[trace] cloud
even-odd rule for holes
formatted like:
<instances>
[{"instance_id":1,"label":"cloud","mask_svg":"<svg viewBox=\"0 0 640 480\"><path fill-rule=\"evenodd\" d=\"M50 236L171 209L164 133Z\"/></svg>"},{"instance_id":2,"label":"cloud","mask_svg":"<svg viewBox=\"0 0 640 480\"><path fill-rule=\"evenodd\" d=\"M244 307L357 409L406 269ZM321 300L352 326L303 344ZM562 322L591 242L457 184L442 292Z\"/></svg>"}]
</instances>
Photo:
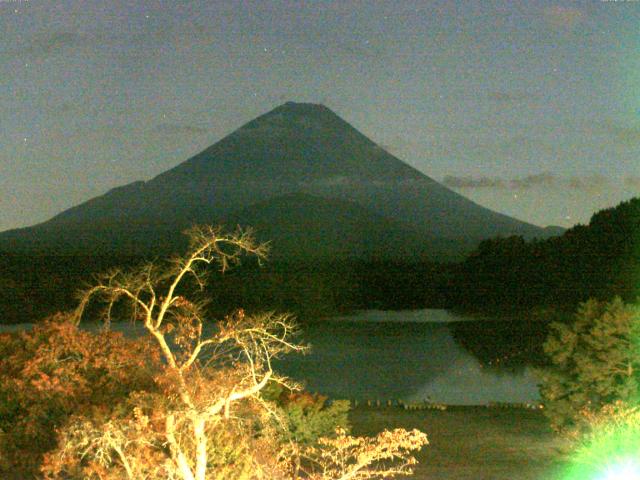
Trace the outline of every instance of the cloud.
<instances>
[{"instance_id":1,"label":"cloud","mask_svg":"<svg viewBox=\"0 0 640 480\"><path fill-rule=\"evenodd\" d=\"M185 34L179 38L175 33L172 37L173 31L157 33L152 30L139 32L132 34L116 31L96 31L78 32L67 30L54 30L47 32L43 31L22 37L20 42L9 43L0 46L0 54L20 57L25 55L38 58L58 54L71 49L80 49L99 50L108 47L122 47L135 45L139 47L139 55L148 55L149 51L157 49L162 44L174 39L176 43L184 38L191 38L192 34ZM123 55L132 53L125 48L122 48Z\"/></svg>"},{"instance_id":2,"label":"cloud","mask_svg":"<svg viewBox=\"0 0 640 480\"><path fill-rule=\"evenodd\" d=\"M531 175L528 175L524 177L511 179L509 183L510 188L515 189L528 189L533 187L542 186L555 186L557 183L557 177L547 172L543 172L543 173Z\"/></svg>"},{"instance_id":3,"label":"cloud","mask_svg":"<svg viewBox=\"0 0 640 480\"><path fill-rule=\"evenodd\" d=\"M443 180L444 185L451 188L467 189L486 188L505 188L506 186L504 180L496 177L481 177L477 178L452 176L445 176Z\"/></svg>"},{"instance_id":4,"label":"cloud","mask_svg":"<svg viewBox=\"0 0 640 480\"><path fill-rule=\"evenodd\" d=\"M598 174L567 177L560 176L547 172L529 175L521 177L510 178L492 177L482 176L477 178L466 176L445 176L442 183L448 187L456 189L501 189L524 190L538 187L574 190L592 192L600 190L611 184L611 180L607 177Z\"/></svg>"},{"instance_id":5,"label":"cloud","mask_svg":"<svg viewBox=\"0 0 640 480\"><path fill-rule=\"evenodd\" d=\"M37 58L46 57L64 52L69 49L95 49L124 40L116 34L108 33L109 34L93 32L89 33L60 30L55 30L48 32L41 32L26 36L20 37L20 42L9 42L0 46L0 55L14 57L21 57L25 56Z\"/></svg>"},{"instance_id":6,"label":"cloud","mask_svg":"<svg viewBox=\"0 0 640 480\"><path fill-rule=\"evenodd\" d=\"M612 182L609 178L602 175L594 174L595 175L575 176L567 179L566 184L571 189L590 192L598 191L604 188Z\"/></svg>"},{"instance_id":7,"label":"cloud","mask_svg":"<svg viewBox=\"0 0 640 480\"><path fill-rule=\"evenodd\" d=\"M154 127L153 130L154 132L159 133L166 135L201 135L209 132L209 129L204 128L193 125L183 124L161 123Z\"/></svg>"},{"instance_id":8,"label":"cloud","mask_svg":"<svg viewBox=\"0 0 640 480\"><path fill-rule=\"evenodd\" d=\"M552 28L558 30L566 30L571 31L584 20L585 16L584 12L580 9L566 6L554 5L555 6L550 6L543 9L543 17L546 23Z\"/></svg>"}]
</instances>

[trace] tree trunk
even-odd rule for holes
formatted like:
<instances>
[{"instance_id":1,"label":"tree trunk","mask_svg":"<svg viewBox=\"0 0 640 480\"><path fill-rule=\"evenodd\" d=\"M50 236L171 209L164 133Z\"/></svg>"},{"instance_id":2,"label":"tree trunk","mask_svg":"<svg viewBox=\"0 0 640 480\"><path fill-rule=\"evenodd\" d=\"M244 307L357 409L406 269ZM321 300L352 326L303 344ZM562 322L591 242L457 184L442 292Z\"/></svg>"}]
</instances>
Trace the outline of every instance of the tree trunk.
<instances>
[{"instance_id":1,"label":"tree trunk","mask_svg":"<svg viewBox=\"0 0 640 480\"><path fill-rule=\"evenodd\" d=\"M207 465L207 438L205 432L205 419L196 417L193 421L194 436L196 443L196 465L195 480L205 480Z\"/></svg>"},{"instance_id":2,"label":"tree trunk","mask_svg":"<svg viewBox=\"0 0 640 480\"><path fill-rule=\"evenodd\" d=\"M169 414L166 419L166 435L169 446L172 459L176 466L178 471L184 480L195 480L194 476L188 461L177 441L175 437L175 420L173 415Z\"/></svg>"}]
</instances>

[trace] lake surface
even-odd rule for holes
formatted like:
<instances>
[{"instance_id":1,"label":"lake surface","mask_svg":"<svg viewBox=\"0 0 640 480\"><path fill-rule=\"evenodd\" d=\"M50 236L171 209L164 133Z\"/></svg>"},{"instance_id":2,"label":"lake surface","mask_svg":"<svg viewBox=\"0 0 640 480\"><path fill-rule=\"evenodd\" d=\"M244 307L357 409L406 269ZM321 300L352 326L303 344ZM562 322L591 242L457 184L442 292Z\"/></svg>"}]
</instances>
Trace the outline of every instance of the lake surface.
<instances>
[{"instance_id":1,"label":"lake surface","mask_svg":"<svg viewBox=\"0 0 640 480\"><path fill-rule=\"evenodd\" d=\"M475 358L455 342L449 327L450 322L471 320L455 316L444 310L423 310L400 312L389 312L370 310L347 317L336 318L304 326L302 340L313 347L308 355L291 355L277 364L280 372L303 382L309 390L322 393L334 398L368 399L418 401L426 400L450 404L475 405L493 402L535 402L539 400L537 381L530 369L526 368L515 371L508 369L484 369Z\"/></svg>"},{"instance_id":2,"label":"lake surface","mask_svg":"<svg viewBox=\"0 0 640 480\"><path fill-rule=\"evenodd\" d=\"M293 354L274 363L278 371L304 384L308 390L337 398L368 400L428 401L460 405L480 405L492 402L538 402L539 396L536 379L530 369L526 368L517 371L501 368L483 369L478 361L454 340L449 326L453 322L476 320L455 316L445 310L388 311L368 310L351 316L334 318L304 325L300 340L312 347L307 355ZM113 328L134 336L143 332L141 325L132 326L129 322L112 324ZM30 328L30 324L16 325L0 325L0 332Z\"/></svg>"}]
</instances>

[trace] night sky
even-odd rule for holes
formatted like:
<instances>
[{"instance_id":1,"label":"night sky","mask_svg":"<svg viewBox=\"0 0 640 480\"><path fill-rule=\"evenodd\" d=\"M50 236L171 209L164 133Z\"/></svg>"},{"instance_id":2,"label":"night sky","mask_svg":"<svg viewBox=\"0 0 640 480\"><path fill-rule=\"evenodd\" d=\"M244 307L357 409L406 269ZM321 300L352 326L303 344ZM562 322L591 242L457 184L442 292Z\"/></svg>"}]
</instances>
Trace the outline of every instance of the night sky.
<instances>
[{"instance_id":1,"label":"night sky","mask_svg":"<svg viewBox=\"0 0 640 480\"><path fill-rule=\"evenodd\" d=\"M140 179L147 180L187 159L253 118L288 100L325 104L380 145L419 170L481 204L535 224L568 226L588 221L592 213L640 193L640 1L531 1L305 1L138 1L0 0L0 230L33 224L114 187Z\"/></svg>"}]
</instances>

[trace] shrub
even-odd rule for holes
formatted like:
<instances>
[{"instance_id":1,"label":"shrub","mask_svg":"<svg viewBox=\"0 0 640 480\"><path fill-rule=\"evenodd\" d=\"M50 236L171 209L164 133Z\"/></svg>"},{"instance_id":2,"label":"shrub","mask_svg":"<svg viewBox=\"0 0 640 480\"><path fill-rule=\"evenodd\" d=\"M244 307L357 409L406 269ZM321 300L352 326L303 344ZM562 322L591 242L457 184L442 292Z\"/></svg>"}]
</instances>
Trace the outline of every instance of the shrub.
<instances>
[{"instance_id":1,"label":"shrub","mask_svg":"<svg viewBox=\"0 0 640 480\"><path fill-rule=\"evenodd\" d=\"M279 385L270 392L270 397L274 399L281 411L286 424L287 436L298 443L306 445L315 444L320 437L331 437L338 427L349 434L350 428L348 417L348 413L350 409L350 402L346 400L336 400L329 402L327 396L301 391L286 389Z\"/></svg>"},{"instance_id":2,"label":"shrub","mask_svg":"<svg viewBox=\"0 0 640 480\"><path fill-rule=\"evenodd\" d=\"M585 412L598 412L604 407L618 401L631 402L637 399L640 376L640 353L638 341L640 337L640 319L638 307L623 303L621 299L617 298L609 302L590 300L581 304L571 324L555 323L551 325L551 331L544 345L544 349L550 360L551 366L540 371L542 382L540 388L545 412L555 430L562 431L584 428Z\"/></svg>"}]
</instances>

